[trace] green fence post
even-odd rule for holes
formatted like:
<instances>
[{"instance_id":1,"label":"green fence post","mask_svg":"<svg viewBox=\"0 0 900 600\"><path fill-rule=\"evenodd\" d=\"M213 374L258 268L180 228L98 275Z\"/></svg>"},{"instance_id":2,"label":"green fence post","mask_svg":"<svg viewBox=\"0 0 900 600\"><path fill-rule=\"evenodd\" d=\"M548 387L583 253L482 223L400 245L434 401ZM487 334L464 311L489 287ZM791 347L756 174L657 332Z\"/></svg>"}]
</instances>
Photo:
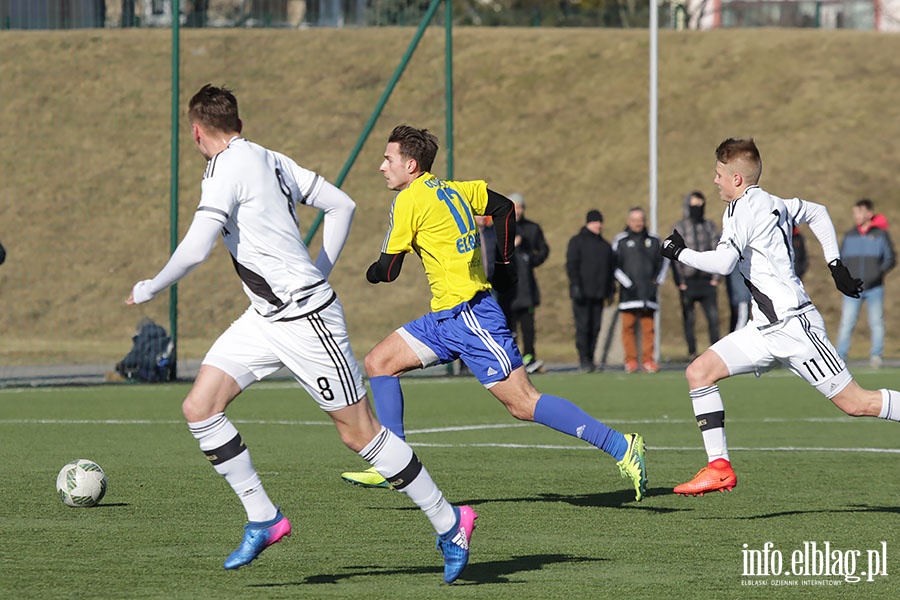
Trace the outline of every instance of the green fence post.
<instances>
[{"instance_id":1,"label":"green fence post","mask_svg":"<svg viewBox=\"0 0 900 600\"><path fill-rule=\"evenodd\" d=\"M170 195L170 253L174 253L178 243L178 204L179 120L180 56L180 0L172 0L172 59L171 122ZM169 309L170 338L175 345L175 351L170 360L170 372L173 378L177 380L178 326L178 316L177 307L178 301L177 284L170 286Z\"/></svg>"}]
</instances>

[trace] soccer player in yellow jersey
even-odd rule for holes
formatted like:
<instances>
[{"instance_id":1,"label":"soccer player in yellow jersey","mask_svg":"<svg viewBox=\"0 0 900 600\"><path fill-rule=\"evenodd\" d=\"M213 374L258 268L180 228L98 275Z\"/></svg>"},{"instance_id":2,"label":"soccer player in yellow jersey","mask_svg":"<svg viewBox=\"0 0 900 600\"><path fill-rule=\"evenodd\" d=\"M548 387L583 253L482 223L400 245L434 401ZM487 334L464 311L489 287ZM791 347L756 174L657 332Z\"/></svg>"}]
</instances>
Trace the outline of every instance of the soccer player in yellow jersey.
<instances>
[{"instance_id":1,"label":"soccer player in yellow jersey","mask_svg":"<svg viewBox=\"0 0 900 600\"><path fill-rule=\"evenodd\" d=\"M365 363L379 420L396 435L405 439L403 423L403 398L399 376L412 370L462 359L482 384L501 401L515 418L539 423L592 444L616 458L622 475L632 480L638 502L646 491L643 438L638 434L623 434L604 425L568 400L539 392L530 382L501 309L491 295L482 260L495 260L492 285L500 292L515 285L515 273L510 264L516 232L515 212L512 201L488 188L485 181L444 181L429 173L438 149L438 139L426 130L400 125L391 132L381 166L388 188L397 192L390 213L389 227L379 260L370 266L365 276L370 283L391 282L398 277L405 254L415 252L422 260L433 295L431 312L393 331L367 354ZM492 215L497 237L497 249L482 249L475 215ZM349 482L370 487L389 487L382 477L371 471L358 473L348 472L341 475Z\"/></svg>"}]
</instances>

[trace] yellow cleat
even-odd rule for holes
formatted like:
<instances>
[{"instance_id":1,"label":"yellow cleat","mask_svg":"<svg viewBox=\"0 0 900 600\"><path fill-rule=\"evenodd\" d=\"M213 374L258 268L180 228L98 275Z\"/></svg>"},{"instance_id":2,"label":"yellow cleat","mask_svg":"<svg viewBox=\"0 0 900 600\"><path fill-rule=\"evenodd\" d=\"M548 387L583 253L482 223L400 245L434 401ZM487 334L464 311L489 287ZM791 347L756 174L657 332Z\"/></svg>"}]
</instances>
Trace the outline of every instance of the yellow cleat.
<instances>
[{"instance_id":1,"label":"yellow cleat","mask_svg":"<svg viewBox=\"0 0 900 600\"><path fill-rule=\"evenodd\" d=\"M644 455L645 451L643 438L639 433L623 434L628 442L628 447L625 455L623 459L617 463L623 478L631 479L634 485L635 491L636 501L641 501L644 497L646 493L647 479Z\"/></svg>"},{"instance_id":2,"label":"yellow cleat","mask_svg":"<svg viewBox=\"0 0 900 600\"><path fill-rule=\"evenodd\" d=\"M391 487L387 480L376 471L374 467L371 467L365 471L355 472L344 472L340 475L346 482L359 486L373 488L386 488L390 489Z\"/></svg>"}]
</instances>

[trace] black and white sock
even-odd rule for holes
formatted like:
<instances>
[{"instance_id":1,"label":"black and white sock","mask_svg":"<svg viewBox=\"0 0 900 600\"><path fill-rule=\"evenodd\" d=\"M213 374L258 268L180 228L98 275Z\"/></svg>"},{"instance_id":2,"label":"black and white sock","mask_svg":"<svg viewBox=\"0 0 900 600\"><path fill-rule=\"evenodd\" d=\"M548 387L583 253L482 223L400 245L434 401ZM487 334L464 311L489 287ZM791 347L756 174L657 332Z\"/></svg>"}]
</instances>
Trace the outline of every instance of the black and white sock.
<instances>
[{"instance_id":1,"label":"black and white sock","mask_svg":"<svg viewBox=\"0 0 900 600\"><path fill-rule=\"evenodd\" d=\"M188 424L191 434L199 441L200 448L218 473L224 476L243 504L250 522L262 522L271 520L277 515L277 509L267 495L252 462L249 451L243 443L240 434L224 413L219 413L203 421Z\"/></svg>"},{"instance_id":2,"label":"black and white sock","mask_svg":"<svg viewBox=\"0 0 900 600\"><path fill-rule=\"evenodd\" d=\"M436 532L445 533L455 526L456 518L452 505L447 501L409 445L382 425L380 432L359 452L360 456L371 464L391 485L395 489L407 495L415 504L421 508L431 522Z\"/></svg>"},{"instance_id":3,"label":"black and white sock","mask_svg":"<svg viewBox=\"0 0 900 600\"><path fill-rule=\"evenodd\" d=\"M724 405L717 385L712 385L691 390L689 392L697 422L702 434L704 444L708 457L709 462L719 458L729 460L724 425Z\"/></svg>"}]
</instances>

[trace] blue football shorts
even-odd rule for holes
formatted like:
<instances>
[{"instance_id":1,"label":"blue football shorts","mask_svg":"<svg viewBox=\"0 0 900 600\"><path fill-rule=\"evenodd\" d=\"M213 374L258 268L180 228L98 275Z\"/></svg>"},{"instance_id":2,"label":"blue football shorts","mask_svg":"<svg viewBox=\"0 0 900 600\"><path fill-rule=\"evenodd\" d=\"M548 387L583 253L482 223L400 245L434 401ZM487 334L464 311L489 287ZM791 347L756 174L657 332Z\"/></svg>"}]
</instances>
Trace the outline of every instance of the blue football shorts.
<instances>
[{"instance_id":1,"label":"blue football shorts","mask_svg":"<svg viewBox=\"0 0 900 600\"><path fill-rule=\"evenodd\" d=\"M507 378L511 372L523 365L521 355L513 339L502 310L489 292L481 292L471 300L449 310L438 313L429 313L403 326L397 331L418 355L424 367L451 362L461 358L479 381L487 388Z\"/></svg>"}]
</instances>

